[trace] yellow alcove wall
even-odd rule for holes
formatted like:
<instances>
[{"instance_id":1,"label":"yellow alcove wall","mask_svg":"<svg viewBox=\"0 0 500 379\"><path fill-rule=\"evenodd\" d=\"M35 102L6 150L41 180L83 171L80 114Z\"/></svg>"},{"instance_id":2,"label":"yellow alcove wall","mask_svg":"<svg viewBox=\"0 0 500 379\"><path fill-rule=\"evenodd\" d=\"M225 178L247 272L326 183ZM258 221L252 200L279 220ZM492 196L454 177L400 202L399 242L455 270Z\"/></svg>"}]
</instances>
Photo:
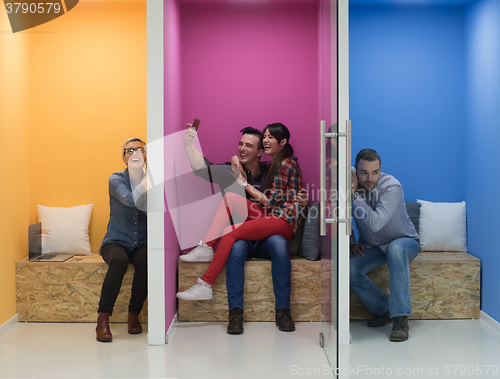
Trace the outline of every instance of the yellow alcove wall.
<instances>
[{"instance_id":1,"label":"yellow alcove wall","mask_svg":"<svg viewBox=\"0 0 500 379\"><path fill-rule=\"evenodd\" d=\"M2 181L0 188L0 325L15 315L15 287L14 262L27 254L27 226L35 220L32 210L31 180L32 182L29 116L27 110L29 106L29 75L30 71L29 52L29 34L9 34L10 28L6 12L0 11L0 130L2 155Z\"/></svg>"},{"instance_id":2,"label":"yellow alcove wall","mask_svg":"<svg viewBox=\"0 0 500 379\"><path fill-rule=\"evenodd\" d=\"M72 10L62 17L30 30L12 34L6 14L0 11L0 124L4 154L4 182L1 186L2 215L0 222L0 325L15 315L15 261L27 255L27 225L37 221L37 205L66 207L94 203L90 229L91 250L96 254L106 230L109 214L109 204L107 182L110 174L125 169L120 155L122 142L133 134L145 139L147 134L146 97L147 64L146 55L146 0L130 1L82 1Z\"/></svg>"}]
</instances>

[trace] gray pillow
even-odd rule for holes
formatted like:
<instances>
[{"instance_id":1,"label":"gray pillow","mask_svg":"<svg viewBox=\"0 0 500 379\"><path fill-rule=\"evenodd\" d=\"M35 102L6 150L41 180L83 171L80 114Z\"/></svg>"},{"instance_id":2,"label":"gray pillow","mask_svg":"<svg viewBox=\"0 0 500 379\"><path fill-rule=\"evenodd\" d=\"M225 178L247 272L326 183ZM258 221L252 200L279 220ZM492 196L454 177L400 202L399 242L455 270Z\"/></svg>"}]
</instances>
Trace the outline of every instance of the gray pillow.
<instances>
[{"instance_id":1,"label":"gray pillow","mask_svg":"<svg viewBox=\"0 0 500 379\"><path fill-rule=\"evenodd\" d=\"M421 204L417 202L407 202L406 205L407 212L410 219L414 225L414 226L416 230L417 234L419 234L419 230L420 210Z\"/></svg>"},{"instance_id":2,"label":"gray pillow","mask_svg":"<svg viewBox=\"0 0 500 379\"><path fill-rule=\"evenodd\" d=\"M301 241L297 255L309 260L314 261L318 259L320 255L320 249L321 243L320 230L319 203L313 203L308 210L307 217L302 221L303 227L302 236Z\"/></svg>"}]
</instances>

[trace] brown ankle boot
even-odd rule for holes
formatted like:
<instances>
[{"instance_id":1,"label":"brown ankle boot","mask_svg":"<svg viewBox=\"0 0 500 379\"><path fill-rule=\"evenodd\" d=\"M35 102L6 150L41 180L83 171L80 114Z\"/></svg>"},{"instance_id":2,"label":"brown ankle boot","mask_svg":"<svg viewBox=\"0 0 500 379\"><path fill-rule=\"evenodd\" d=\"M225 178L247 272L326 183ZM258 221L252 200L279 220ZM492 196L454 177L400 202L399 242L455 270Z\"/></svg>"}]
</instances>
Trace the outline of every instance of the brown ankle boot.
<instances>
[{"instance_id":1,"label":"brown ankle boot","mask_svg":"<svg viewBox=\"0 0 500 379\"><path fill-rule=\"evenodd\" d=\"M131 334L138 334L142 333L143 330L139 320L139 315L134 315L129 312L128 317L128 333Z\"/></svg>"},{"instance_id":2,"label":"brown ankle boot","mask_svg":"<svg viewBox=\"0 0 500 379\"><path fill-rule=\"evenodd\" d=\"M109 318L110 314L109 313L99 312L97 323L96 332L96 337L97 341L102 342L111 342L112 340L112 334L110 330L109 323Z\"/></svg>"}]
</instances>

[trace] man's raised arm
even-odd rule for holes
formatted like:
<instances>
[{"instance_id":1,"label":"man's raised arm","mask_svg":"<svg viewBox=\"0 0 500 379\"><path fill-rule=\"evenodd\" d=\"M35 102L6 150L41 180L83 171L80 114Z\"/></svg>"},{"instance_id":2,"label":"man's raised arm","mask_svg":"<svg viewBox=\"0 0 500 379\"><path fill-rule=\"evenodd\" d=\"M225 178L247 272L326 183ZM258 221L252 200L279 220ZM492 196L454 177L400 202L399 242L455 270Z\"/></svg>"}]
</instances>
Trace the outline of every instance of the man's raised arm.
<instances>
[{"instance_id":1,"label":"man's raised arm","mask_svg":"<svg viewBox=\"0 0 500 379\"><path fill-rule=\"evenodd\" d=\"M199 151L195 149L192 143L197 137L197 133L190 123L186 124L187 128L185 132L184 139L184 147L189 161L193 169L197 170L205 166L205 162L202 155Z\"/></svg>"}]
</instances>

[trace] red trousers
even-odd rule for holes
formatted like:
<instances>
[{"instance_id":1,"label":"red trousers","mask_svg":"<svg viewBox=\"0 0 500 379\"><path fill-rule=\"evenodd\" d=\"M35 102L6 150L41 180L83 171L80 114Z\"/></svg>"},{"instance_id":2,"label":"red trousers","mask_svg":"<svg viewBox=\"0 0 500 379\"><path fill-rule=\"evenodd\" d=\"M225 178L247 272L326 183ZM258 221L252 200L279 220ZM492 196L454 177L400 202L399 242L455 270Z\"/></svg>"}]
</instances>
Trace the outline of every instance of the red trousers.
<instances>
[{"instance_id":1,"label":"red trousers","mask_svg":"<svg viewBox=\"0 0 500 379\"><path fill-rule=\"evenodd\" d=\"M291 225L284 219L273 216L266 216L265 208L239 195L232 193L227 193L219 205L215 215L214 220L203 242L212 247L213 247L220 236L220 242L213 259L202 279L208 283L213 284L225 265L231 251L233 244L238 240L260 240L279 233L287 239L293 238L293 231ZM228 216L244 218L246 214L248 212L245 222L228 226Z\"/></svg>"}]
</instances>

